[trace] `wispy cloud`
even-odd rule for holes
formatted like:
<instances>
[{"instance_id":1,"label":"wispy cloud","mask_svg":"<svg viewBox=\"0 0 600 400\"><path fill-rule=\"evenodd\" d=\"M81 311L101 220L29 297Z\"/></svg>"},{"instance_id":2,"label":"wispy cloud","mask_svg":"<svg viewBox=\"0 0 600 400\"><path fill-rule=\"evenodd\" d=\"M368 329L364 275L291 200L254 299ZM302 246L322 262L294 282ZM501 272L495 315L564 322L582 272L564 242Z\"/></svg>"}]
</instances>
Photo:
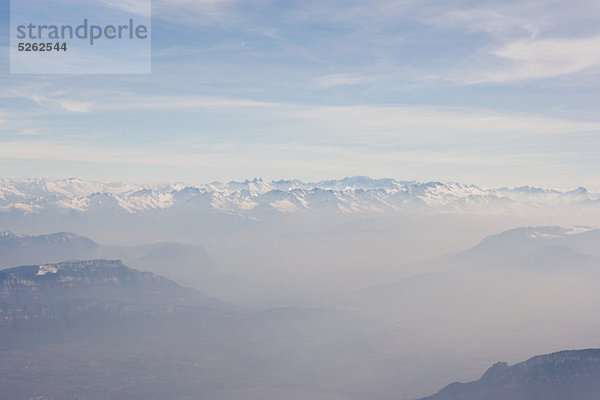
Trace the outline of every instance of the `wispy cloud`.
<instances>
[{"instance_id":1,"label":"wispy cloud","mask_svg":"<svg viewBox=\"0 0 600 400\"><path fill-rule=\"evenodd\" d=\"M91 110L93 103L88 101L81 101L74 98L66 91L54 90L44 90L45 84L41 85L27 85L11 87L7 88L4 93L0 94L0 98L15 99L24 99L32 101L39 106L53 110L62 110L74 113L85 113Z\"/></svg>"},{"instance_id":2,"label":"wispy cloud","mask_svg":"<svg viewBox=\"0 0 600 400\"><path fill-rule=\"evenodd\" d=\"M229 116L231 122L223 125L235 129L240 121L247 123L247 130L259 130L263 132L262 139L267 142L285 136L301 135L308 138L311 132L321 138L339 138L341 142L357 140L376 143L382 140L405 140L411 138L422 142L442 142L460 139L476 140L493 138L497 141L506 141L512 138L536 137L560 134L570 134L600 131L600 122L551 117L529 113L487 110L478 108L400 104L376 105L362 104L342 106L265 101L241 98L193 95L173 95L141 94L129 91L117 92L108 92L98 89L86 93L85 99L77 92L55 89L50 85L25 85L8 88L0 97L28 99L35 105L29 108L29 114L45 110L52 113L54 120L64 114L83 113L93 117L99 113L117 116L135 112L147 113L150 118L155 112L191 112L218 110L220 114ZM371 78L350 74L324 76L320 81L322 89L369 82ZM241 131L238 136L243 137L249 134ZM171 126L175 129L178 124L173 120ZM282 126L287 126L284 133L279 131ZM86 99L93 98L93 102Z\"/></svg>"},{"instance_id":3,"label":"wispy cloud","mask_svg":"<svg viewBox=\"0 0 600 400\"><path fill-rule=\"evenodd\" d=\"M153 0L153 17L166 20L177 21L180 23L210 23L228 20L235 17L235 14L228 12L228 7L235 3L239 3L239 0Z\"/></svg>"},{"instance_id":4,"label":"wispy cloud","mask_svg":"<svg viewBox=\"0 0 600 400\"><path fill-rule=\"evenodd\" d=\"M429 8L421 9L421 20L438 28L469 34L485 34L489 38L478 37L479 45L449 70L439 74L459 84L516 82L533 81L561 76L571 75L572 79L583 79L596 71L600 58L592 49L597 48L599 42L598 29L590 23L600 15L600 6L591 2L577 2L575 8L558 1L551 0L546 2L527 1L517 2L485 2L478 4L466 2L455 8L435 3ZM471 39L475 36L466 36L465 39Z\"/></svg>"},{"instance_id":5,"label":"wispy cloud","mask_svg":"<svg viewBox=\"0 0 600 400\"><path fill-rule=\"evenodd\" d=\"M436 26L455 30L460 29L472 33L485 33L496 39L502 40L521 37L536 37L540 32L540 27L532 19L521 16L517 13L508 13L510 12L490 5L486 6L480 6L473 8L454 9L445 7L432 9L423 19L425 21Z\"/></svg>"},{"instance_id":6,"label":"wispy cloud","mask_svg":"<svg viewBox=\"0 0 600 400\"><path fill-rule=\"evenodd\" d=\"M150 148L141 149L137 146L102 146L73 142L28 139L20 141L0 141L0 159L5 165L7 161L26 160L28 165L44 169L41 175L52 176L58 165L77 165L77 176L94 176L101 179L114 179L113 173L118 170L120 180L136 180L136 171L141 169L155 181L172 180L174 174L178 180L199 181L242 179L252 176L262 176L269 179L286 178L292 177L309 180L317 180L330 177L363 174L375 176L391 176L406 179L429 180L434 179L455 180L458 175L462 181L480 183L485 185L524 184L534 182L540 185L571 187L579 185L598 187L598 180L593 176L582 175L576 180L572 180L572 175L589 167L588 163L599 155L596 151L587 153L562 151L551 154L525 151L502 154L485 153L475 154L457 149L453 151L388 149L383 151L360 147L342 148L335 146L280 143L245 145L239 143L221 144L215 146L187 141L156 145ZM103 175L93 171L100 167L109 175Z\"/></svg>"},{"instance_id":7,"label":"wispy cloud","mask_svg":"<svg viewBox=\"0 0 600 400\"><path fill-rule=\"evenodd\" d=\"M512 62L507 68L489 73L486 80L498 82L533 79L544 79L569 74L586 72L591 73L598 73L600 64L600 53L594 50L600 48L600 35L595 37L576 39L534 39L514 41L493 51L493 55Z\"/></svg>"},{"instance_id":8,"label":"wispy cloud","mask_svg":"<svg viewBox=\"0 0 600 400\"><path fill-rule=\"evenodd\" d=\"M140 15L146 17L150 17L152 14L152 0L101 0L101 4L108 8L127 12L128 13Z\"/></svg>"},{"instance_id":9,"label":"wispy cloud","mask_svg":"<svg viewBox=\"0 0 600 400\"><path fill-rule=\"evenodd\" d=\"M123 11L128 13L145 17L150 17L152 13L151 6L153 1L149 0L99 0L92 3L87 0L58 0L58 2L65 4L65 3L74 5L79 7L84 6L94 7L101 6L107 9L115 11Z\"/></svg>"},{"instance_id":10,"label":"wispy cloud","mask_svg":"<svg viewBox=\"0 0 600 400\"><path fill-rule=\"evenodd\" d=\"M130 94L120 94L118 100L96 104L93 109L100 111L114 111L123 112L137 110L189 110L205 108L221 108L230 109L243 108L272 107L278 105L274 103L243 99L238 99L204 96L151 96L141 96L128 93Z\"/></svg>"},{"instance_id":11,"label":"wispy cloud","mask_svg":"<svg viewBox=\"0 0 600 400\"><path fill-rule=\"evenodd\" d=\"M322 89L326 89L343 86L348 86L363 85L368 84L374 81L373 77L364 76L350 73L340 73L336 74L332 74L319 77L314 79L314 83L317 88Z\"/></svg>"}]
</instances>

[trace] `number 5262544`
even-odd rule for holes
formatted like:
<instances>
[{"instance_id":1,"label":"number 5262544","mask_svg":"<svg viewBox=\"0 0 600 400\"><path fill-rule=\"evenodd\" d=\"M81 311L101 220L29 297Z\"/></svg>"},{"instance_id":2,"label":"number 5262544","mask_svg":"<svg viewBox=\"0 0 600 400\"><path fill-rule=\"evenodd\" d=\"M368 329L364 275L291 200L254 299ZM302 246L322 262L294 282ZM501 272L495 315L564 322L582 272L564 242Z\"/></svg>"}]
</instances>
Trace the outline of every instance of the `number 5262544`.
<instances>
[{"instance_id":1,"label":"number 5262544","mask_svg":"<svg viewBox=\"0 0 600 400\"><path fill-rule=\"evenodd\" d=\"M51 43L52 42L44 43L31 43L28 42L24 43L18 43L18 51L23 52L40 52L63 51L67 51L67 42L59 43L61 42Z\"/></svg>"}]
</instances>

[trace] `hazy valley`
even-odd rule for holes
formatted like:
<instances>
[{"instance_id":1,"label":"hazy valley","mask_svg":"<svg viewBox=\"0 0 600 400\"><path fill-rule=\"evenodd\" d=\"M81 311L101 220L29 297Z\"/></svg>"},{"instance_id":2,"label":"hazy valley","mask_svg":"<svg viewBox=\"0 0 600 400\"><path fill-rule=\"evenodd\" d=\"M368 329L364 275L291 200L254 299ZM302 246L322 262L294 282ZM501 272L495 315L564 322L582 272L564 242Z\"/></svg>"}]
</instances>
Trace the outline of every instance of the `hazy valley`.
<instances>
[{"instance_id":1,"label":"hazy valley","mask_svg":"<svg viewBox=\"0 0 600 400\"><path fill-rule=\"evenodd\" d=\"M277 183L261 189L262 182L231 183L213 192L180 188L160 191L91 186L83 181L40 181L4 182L2 219L7 229L0 238L0 327L3 364L0 385L14 399L110 398L177 399L414 399L431 394L453 381L471 382L498 359L516 363L533 356L562 350L598 347L599 323L592 317L600 311L600 231L580 224L532 226L536 221L595 220L598 210L598 199L584 190L565 192L530 189L487 191L455 185L423 185L357 178L319 184L325 188L306 188L300 183ZM442 391L435 399L496 399L480 393L504 393L500 382L512 382L497 373L498 379ZM120 202L180 195L182 191L193 191L186 201L134 209ZM282 198L300 197L318 196L297 209L283 211L275 207ZM221 195L236 203L235 212L214 206ZM383 198L395 198L400 191L405 198L392 209L381 206ZM113 200L76 209L66 204L84 203L94 197ZM185 229L176 235L174 218L186 219ZM569 363L564 371L556 367L556 380L568 379ZM530 379L545 379L532 369ZM76 233L63 232L77 226L82 229ZM520 379L519 374L510 372L510 379ZM21 225L30 229L10 232Z\"/></svg>"}]
</instances>

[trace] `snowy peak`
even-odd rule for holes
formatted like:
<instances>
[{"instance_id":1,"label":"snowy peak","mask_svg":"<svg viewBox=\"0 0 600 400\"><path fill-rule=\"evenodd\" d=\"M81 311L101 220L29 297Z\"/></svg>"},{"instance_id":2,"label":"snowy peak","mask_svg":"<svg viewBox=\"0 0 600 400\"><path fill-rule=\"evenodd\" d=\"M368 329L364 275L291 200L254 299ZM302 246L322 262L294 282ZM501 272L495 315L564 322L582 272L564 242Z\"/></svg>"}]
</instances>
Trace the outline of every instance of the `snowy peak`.
<instances>
[{"instance_id":1,"label":"snowy peak","mask_svg":"<svg viewBox=\"0 0 600 400\"><path fill-rule=\"evenodd\" d=\"M493 215L524 214L545 207L563 207L570 204L586 207L600 207L600 196L589 192L584 188L567 191L530 187L483 189L477 186L454 183L401 181L389 178L377 179L361 176L307 183L297 180L283 180L268 182L258 178L241 182L211 183L198 185L168 184L149 186L114 183L88 182L77 179L53 180L48 179L0 180L0 213L19 215L39 214L50 211L76 214L99 213L140 215L176 212L194 212L231 215L255 219L270 215L325 211L345 214L380 213L463 213Z\"/></svg>"},{"instance_id":2,"label":"snowy peak","mask_svg":"<svg viewBox=\"0 0 600 400\"><path fill-rule=\"evenodd\" d=\"M527 228L527 237L531 239L554 239L563 238L567 236L574 235L582 234L593 230L593 228L586 226L565 227L561 227L553 226L555 227L535 228Z\"/></svg>"}]
</instances>

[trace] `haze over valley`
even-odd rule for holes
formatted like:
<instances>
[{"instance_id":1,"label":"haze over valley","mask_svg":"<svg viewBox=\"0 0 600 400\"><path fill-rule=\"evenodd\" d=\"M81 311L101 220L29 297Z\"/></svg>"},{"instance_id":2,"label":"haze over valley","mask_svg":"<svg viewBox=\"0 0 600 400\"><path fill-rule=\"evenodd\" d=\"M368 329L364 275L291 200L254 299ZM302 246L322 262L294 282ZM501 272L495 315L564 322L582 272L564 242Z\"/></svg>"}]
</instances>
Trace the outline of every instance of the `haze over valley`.
<instances>
[{"instance_id":1,"label":"haze over valley","mask_svg":"<svg viewBox=\"0 0 600 400\"><path fill-rule=\"evenodd\" d=\"M2 180L0 220L5 230L0 236L2 358L14 360L5 365L0 384L14 399L78 397L101 400L110 386L110 398L239 399L313 398L320 399L414 399L434 393L452 381L475 381L481 372L500 359L514 364L537 354L596 347L600 323L590 317L600 312L600 232L588 223L596 220L600 207L599 196L582 188L567 191L527 188L482 189L470 185L408 182L361 177L307 184L297 181L264 182L260 180L194 186L160 185L153 187L68 180Z\"/></svg>"}]
</instances>

